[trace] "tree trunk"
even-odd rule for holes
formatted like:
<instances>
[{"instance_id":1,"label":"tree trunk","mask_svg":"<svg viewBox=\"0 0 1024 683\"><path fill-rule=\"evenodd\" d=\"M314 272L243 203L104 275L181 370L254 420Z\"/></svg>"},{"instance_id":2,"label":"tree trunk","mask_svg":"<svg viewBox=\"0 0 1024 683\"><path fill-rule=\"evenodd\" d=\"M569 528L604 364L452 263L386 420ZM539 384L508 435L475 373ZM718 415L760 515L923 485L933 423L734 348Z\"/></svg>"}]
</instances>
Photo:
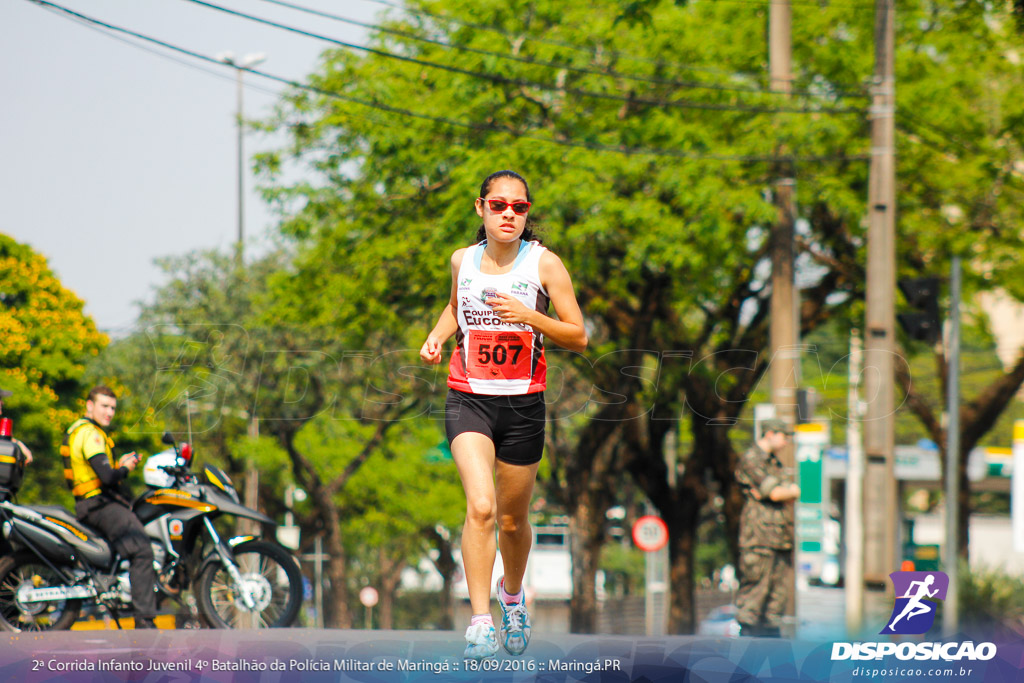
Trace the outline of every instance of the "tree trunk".
<instances>
[{"instance_id":1,"label":"tree trunk","mask_svg":"<svg viewBox=\"0 0 1024 683\"><path fill-rule=\"evenodd\" d=\"M444 630L453 630L455 621L454 616L454 604L453 593L454 577L457 569L457 565L452 552L453 548L450 539L444 537L434 529L427 529L426 534L433 542L438 552L438 559L434 561L434 565L442 577L443 583L441 593L441 611L439 619L439 629Z\"/></svg>"},{"instance_id":2,"label":"tree trunk","mask_svg":"<svg viewBox=\"0 0 1024 683\"><path fill-rule=\"evenodd\" d=\"M385 550L382 548L379 553L380 561L380 580L381 584L379 605L378 628L388 630L394 629L394 606L401 580L401 573L406 564L403 560L397 560L387 557Z\"/></svg>"},{"instance_id":3,"label":"tree trunk","mask_svg":"<svg viewBox=\"0 0 1024 683\"><path fill-rule=\"evenodd\" d=\"M970 402L960 407L960 452L957 459L958 483L958 532L957 555L966 562L969 557L970 486L967 476L967 466L970 453L986 433L990 430L1024 383L1024 348L1015 365L987 386ZM896 378L911 409L925 427L934 442L939 444L941 486L944 491L947 473L945 464L948 434L939 421L931 404L915 389L907 363L897 363L896 368ZM939 351L936 355L936 363L939 369L939 379L943 388L941 395L944 406L947 395L945 371L947 367L945 356Z\"/></svg>"},{"instance_id":4,"label":"tree trunk","mask_svg":"<svg viewBox=\"0 0 1024 683\"><path fill-rule=\"evenodd\" d=\"M694 588L695 584L695 556L697 519L699 512L699 506L683 504L677 507L666 519L670 535L669 554L670 567L669 572L670 597L668 615L668 634L694 634L697 626Z\"/></svg>"},{"instance_id":5,"label":"tree trunk","mask_svg":"<svg viewBox=\"0 0 1024 683\"><path fill-rule=\"evenodd\" d=\"M700 424L693 424L692 429L694 437L693 452L702 454L701 460L711 471L710 473L718 486L718 492L723 500L723 514L725 518L725 532L733 564L738 567L738 545L740 516L744 502L742 493L735 482L735 471L738 458L729 437L731 427L725 424L706 424L701 419ZM696 460L695 455L690 460Z\"/></svg>"},{"instance_id":6,"label":"tree trunk","mask_svg":"<svg viewBox=\"0 0 1024 683\"><path fill-rule=\"evenodd\" d=\"M695 578L695 554L701 511L709 498L708 481L716 481L725 502L726 531L732 553L735 559L740 511L743 503L734 483L736 456L728 437L752 387L766 366L759 362L737 376L738 382L723 396L715 378L711 382L691 372L678 392L684 393L691 408L691 430L694 441L681 478L672 486L674 476L664 465L664 440L654 432L646 445L647 463L633 469L633 473L665 521L669 532L670 581L669 634L692 634L696 631ZM732 360L733 367L744 367Z\"/></svg>"},{"instance_id":7,"label":"tree trunk","mask_svg":"<svg viewBox=\"0 0 1024 683\"><path fill-rule=\"evenodd\" d=\"M325 551L328 556L327 571L330 587L325 599L325 627L347 629L352 628L352 617L349 607L349 592L347 576L347 556L342 542L339 513L336 505L331 500L319 501L324 519Z\"/></svg>"},{"instance_id":8,"label":"tree trunk","mask_svg":"<svg viewBox=\"0 0 1024 683\"><path fill-rule=\"evenodd\" d=\"M333 498L377 449L389 428L398 422L402 413L398 413L389 420L380 420L374 433L363 445L362 451L347 465L343 473L326 485L313 465L295 447L296 428L294 424L286 424L275 433L291 459L293 472L297 480L307 489L320 510L323 527L326 553L329 557L327 565L327 575L331 585L325 601L325 626L347 629L352 627L352 616L348 605L350 596L347 578L347 559L341 533L340 508Z\"/></svg>"},{"instance_id":9,"label":"tree trunk","mask_svg":"<svg viewBox=\"0 0 1024 683\"><path fill-rule=\"evenodd\" d=\"M570 550L572 561L572 581L573 589L570 601L570 633L595 633L598 626L598 609L595 583L604 537L604 516L605 506L595 503L593 493L586 493L578 500L570 518Z\"/></svg>"},{"instance_id":10,"label":"tree trunk","mask_svg":"<svg viewBox=\"0 0 1024 683\"><path fill-rule=\"evenodd\" d=\"M623 404L608 404L584 429L567 457L560 460L552 457L553 476L562 483L556 493L570 513L570 551L573 578L570 602L570 631L576 633L594 633L597 627L597 606L595 582L604 536L604 514L617 494L617 484L625 473L630 461L629 453L622 446L622 433L626 413ZM619 388L619 393L626 394L628 389ZM566 469L558 472L560 464Z\"/></svg>"}]
</instances>

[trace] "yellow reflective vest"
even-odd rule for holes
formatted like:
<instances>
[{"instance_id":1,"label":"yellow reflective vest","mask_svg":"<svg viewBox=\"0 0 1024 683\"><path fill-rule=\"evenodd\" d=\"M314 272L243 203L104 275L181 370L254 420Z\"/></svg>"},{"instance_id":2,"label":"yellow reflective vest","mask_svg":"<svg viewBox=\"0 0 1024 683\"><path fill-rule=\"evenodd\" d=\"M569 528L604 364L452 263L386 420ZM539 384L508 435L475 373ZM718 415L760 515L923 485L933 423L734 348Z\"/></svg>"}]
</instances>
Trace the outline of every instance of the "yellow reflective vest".
<instances>
[{"instance_id":1,"label":"yellow reflective vest","mask_svg":"<svg viewBox=\"0 0 1024 683\"><path fill-rule=\"evenodd\" d=\"M101 482L89 462L89 458L101 453L106 453L112 469L114 469L113 442L103 429L92 420L83 417L73 423L66 431L60 451L64 461L64 474L66 483L76 499L85 499L99 494L101 490Z\"/></svg>"}]
</instances>

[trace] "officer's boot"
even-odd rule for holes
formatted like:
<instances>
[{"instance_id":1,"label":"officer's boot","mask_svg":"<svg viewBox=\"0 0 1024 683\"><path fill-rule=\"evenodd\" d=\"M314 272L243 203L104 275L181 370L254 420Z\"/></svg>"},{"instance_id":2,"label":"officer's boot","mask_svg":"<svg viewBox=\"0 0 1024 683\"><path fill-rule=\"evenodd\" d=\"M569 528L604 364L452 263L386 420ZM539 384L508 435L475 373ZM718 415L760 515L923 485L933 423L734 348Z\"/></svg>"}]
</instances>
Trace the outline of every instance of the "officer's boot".
<instances>
[{"instance_id":1,"label":"officer's boot","mask_svg":"<svg viewBox=\"0 0 1024 683\"><path fill-rule=\"evenodd\" d=\"M760 635L760 630L757 625L740 622L738 622L740 626L740 637L756 637Z\"/></svg>"}]
</instances>

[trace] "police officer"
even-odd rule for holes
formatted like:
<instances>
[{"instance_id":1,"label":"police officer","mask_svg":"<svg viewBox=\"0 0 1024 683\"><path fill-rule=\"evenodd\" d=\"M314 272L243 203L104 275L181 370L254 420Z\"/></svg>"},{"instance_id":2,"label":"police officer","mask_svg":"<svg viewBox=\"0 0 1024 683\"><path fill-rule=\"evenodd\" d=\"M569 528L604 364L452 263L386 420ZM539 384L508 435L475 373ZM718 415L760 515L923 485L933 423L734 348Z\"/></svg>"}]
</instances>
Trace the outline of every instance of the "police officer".
<instances>
[{"instance_id":1,"label":"police officer","mask_svg":"<svg viewBox=\"0 0 1024 683\"><path fill-rule=\"evenodd\" d=\"M11 437L11 440L17 449L14 456L17 460L17 451L20 451L24 459L24 464L32 463L32 453L24 443L17 439ZM0 536L0 556L8 555L13 551L13 547L7 538ZM12 396L14 393L8 390L0 389L0 415L3 415L3 399Z\"/></svg>"},{"instance_id":2,"label":"police officer","mask_svg":"<svg viewBox=\"0 0 1024 683\"><path fill-rule=\"evenodd\" d=\"M32 453L24 443L17 439L12 438L12 440L19 448L24 455L26 464L31 463L33 459ZM3 399L12 396L14 393L8 390L0 389L0 416L3 412Z\"/></svg>"},{"instance_id":3,"label":"police officer","mask_svg":"<svg viewBox=\"0 0 1024 683\"><path fill-rule=\"evenodd\" d=\"M777 457L793 433L782 420L770 419L762 423L761 436L740 460L735 476L745 498L740 520L739 552L740 586L736 596L737 620L741 626L741 635L779 637L781 623L790 595L794 534L792 516L786 514L786 505L799 497L800 489Z\"/></svg>"},{"instance_id":4,"label":"police officer","mask_svg":"<svg viewBox=\"0 0 1024 683\"><path fill-rule=\"evenodd\" d=\"M116 408L116 396L110 388L102 385L93 388L88 395L85 415L67 428L61 452L64 457L66 481L76 499L75 510L77 519L103 533L121 556L130 560L129 574L132 599L136 614L135 621L136 628L153 628L153 619L156 610L154 558L149 540L140 521L130 509L130 494L124 484L126 477L140 462L135 452L124 455L115 463L112 451L114 444L106 432L113 418Z\"/></svg>"}]
</instances>

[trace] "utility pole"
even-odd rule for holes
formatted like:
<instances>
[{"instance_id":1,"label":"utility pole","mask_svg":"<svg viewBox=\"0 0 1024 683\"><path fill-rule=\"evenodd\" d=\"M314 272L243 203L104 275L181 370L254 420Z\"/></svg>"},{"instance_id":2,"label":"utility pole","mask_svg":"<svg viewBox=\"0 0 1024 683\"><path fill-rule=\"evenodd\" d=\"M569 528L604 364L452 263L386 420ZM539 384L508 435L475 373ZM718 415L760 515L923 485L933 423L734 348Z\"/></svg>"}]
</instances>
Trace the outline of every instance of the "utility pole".
<instances>
[{"instance_id":1,"label":"utility pole","mask_svg":"<svg viewBox=\"0 0 1024 683\"><path fill-rule=\"evenodd\" d=\"M240 268L244 262L244 133L243 68L236 68L236 89L237 111L236 117L237 139L237 240L236 244L238 264Z\"/></svg>"},{"instance_id":2,"label":"utility pole","mask_svg":"<svg viewBox=\"0 0 1024 683\"><path fill-rule=\"evenodd\" d=\"M250 458L247 464L246 477L245 500L245 505L257 511L259 502L258 490L259 482L259 472L255 465L254 461ZM259 437L259 423L258 418L251 413L248 428L248 437L255 442ZM261 535L261 526L260 522L253 520L250 525L251 531L257 535Z\"/></svg>"},{"instance_id":3,"label":"utility pole","mask_svg":"<svg viewBox=\"0 0 1024 683\"><path fill-rule=\"evenodd\" d=\"M897 496L898 488L894 470L895 350L894 337L895 315L895 148L894 119L895 104L894 53L894 0L876 0L875 33L875 67L870 116L872 137L868 205L867 278L866 287L865 394L868 398L864 437L866 461L864 487L865 533L865 580L888 584L888 574L898 568L897 529L901 518Z\"/></svg>"},{"instance_id":4,"label":"utility pole","mask_svg":"<svg viewBox=\"0 0 1024 683\"><path fill-rule=\"evenodd\" d=\"M944 568L949 580L947 595L943 605L943 633L950 636L957 634L959 619L959 567L958 540L960 483L959 479L960 433L959 413L960 391L960 337L961 257L955 256L952 262L951 271L949 329L946 358L948 366L947 395L946 476L945 496L946 536L944 547Z\"/></svg>"},{"instance_id":5,"label":"utility pole","mask_svg":"<svg viewBox=\"0 0 1024 683\"><path fill-rule=\"evenodd\" d=\"M771 231L772 287L770 306L770 367L771 399L776 411L776 416L791 426L796 423L796 414L798 375L798 322L795 301L794 272L794 227L796 214L793 169L789 162L779 161L776 166L777 177L773 196L778 210L778 218ZM791 9L789 0L771 0L769 22L769 39L771 90L788 93L792 90L791 47ZM792 448L788 448L788 466L792 466Z\"/></svg>"},{"instance_id":6,"label":"utility pole","mask_svg":"<svg viewBox=\"0 0 1024 683\"><path fill-rule=\"evenodd\" d=\"M232 52L226 51L217 55L216 59L235 68L236 72L236 103L237 107L236 116L237 140L237 227L236 260L239 269L244 265L244 132L243 72L265 61L266 55L262 53L249 54L238 60Z\"/></svg>"},{"instance_id":7,"label":"utility pole","mask_svg":"<svg viewBox=\"0 0 1024 683\"><path fill-rule=\"evenodd\" d=\"M233 52L225 51L216 56L217 60L236 69L236 89L237 175L237 238L235 256L235 263L238 276L243 276L244 260L244 177L245 173L244 154L244 126L243 73L266 60L265 53L250 53L241 58L236 58ZM259 474L254 462L250 457L246 471L245 504L253 509L258 509L258 496ZM259 435L259 426L258 417L250 412L249 417L248 434L250 439L257 440ZM250 527L255 534L260 534L261 523L252 520Z\"/></svg>"},{"instance_id":8,"label":"utility pole","mask_svg":"<svg viewBox=\"0 0 1024 683\"><path fill-rule=\"evenodd\" d=\"M864 606L864 566L863 487L864 465L862 436L860 388L863 350L859 330L853 329L850 338L847 444L848 459L845 494L844 536L846 552L845 563L845 595L847 639L857 639L863 628Z\"/></svg>"},{"instance_id":9,"label":"utility pole","mask_svg":"<svg viewBox=\"0 0 1024 683\"><path fill-rule=\"evenodd\" d=\"M798 332L799 327L794 280L794 228L796 216L794 171L791 162L781 160L776 163L774 199L778 212L778 217L771 230L772 286L770 305L770 367L771 401L775 408L776 416L791 427L795 426L799 369ZM770 86L772 90L790 94L792 87L791 0L771 0L769 18L769 50ZM788 617L795 614L796 576L791 572L789 579L789 600L785 610ZM794 466L794 448L792 440L779 455L784 466L792 470ZM787 514L794 515L793 506L788 506ZM784 154L789 150L783 148L778 150ZM791 567L796 565L791 556Z\"/></svg>"}]
</instances>

